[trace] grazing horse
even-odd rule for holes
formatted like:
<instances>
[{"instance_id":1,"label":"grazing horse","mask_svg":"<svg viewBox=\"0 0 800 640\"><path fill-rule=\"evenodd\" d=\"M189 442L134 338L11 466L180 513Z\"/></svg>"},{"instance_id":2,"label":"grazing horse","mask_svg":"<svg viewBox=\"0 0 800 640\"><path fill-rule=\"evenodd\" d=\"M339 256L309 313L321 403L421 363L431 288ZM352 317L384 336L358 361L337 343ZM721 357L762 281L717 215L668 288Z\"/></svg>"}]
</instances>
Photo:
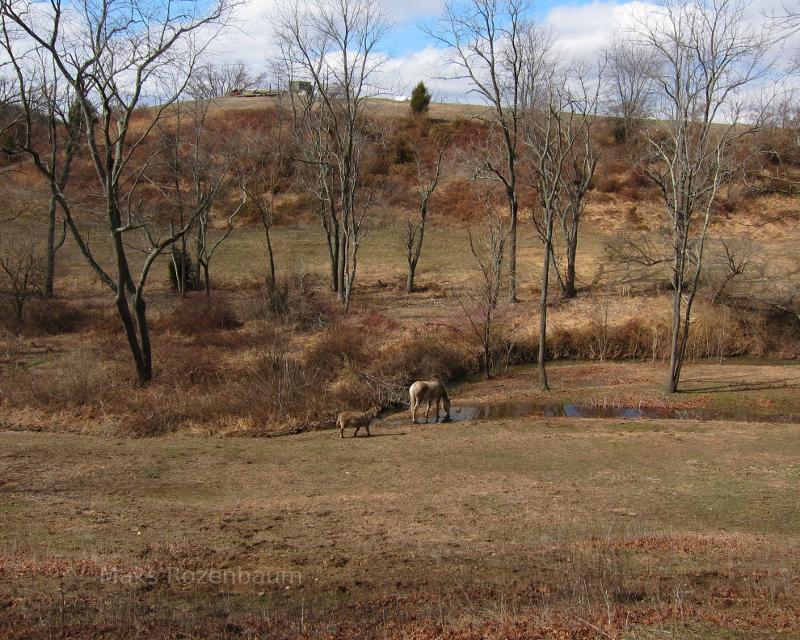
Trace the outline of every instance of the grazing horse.
<instances>
[{"instance_id":1,"label":"grazing horse","mask_svg":"<svg viewBox=\"0 0 800 640\"><path fill-rule=\"evenodd\" d=\"M367 436L370 436L369 426L372 421L381 411L380 407L376 406L366 412L342 412L338 414L337 421L337 426L340 432L341 438L344 438L344 429L347 427L356 427L353 436L355 438L361 427L366 427Z\"/></svg>"},{"instance_id":2,"label":"grazing horse","mask_svg":"<svg viewBox=\"0 0 800 640\"><path fill-rule=\"evenodd\" d=\"M437 380L430 381L417 381L412 384L409 389L410 404L412 415L412 423L417 425L416 414L417 410L421 402L427 402L426 407L425 422L428 423L429 411L432 403L435 403L436 413L436 422L439 423L439 408L441 403L444 409L444 421L450 421L450 400L445 386Z\"/></svg>"}]
</instances>

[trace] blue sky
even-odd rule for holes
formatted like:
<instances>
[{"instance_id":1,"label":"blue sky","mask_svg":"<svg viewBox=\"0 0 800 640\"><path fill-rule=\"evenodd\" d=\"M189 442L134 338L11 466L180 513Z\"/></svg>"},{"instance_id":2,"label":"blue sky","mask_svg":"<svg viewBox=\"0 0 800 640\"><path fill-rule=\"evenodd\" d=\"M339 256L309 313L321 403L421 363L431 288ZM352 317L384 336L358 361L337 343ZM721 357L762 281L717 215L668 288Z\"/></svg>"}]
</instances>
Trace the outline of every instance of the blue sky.
<instances>
[{"instance_id":1,"label":"blue sky","mask_svg":"<svg viewBox=\"0 0 800 640\"><path fill-rule=\"evenodd\" d=\"M427 20L435 19L439 14L439 8L435 7L435 11L427 11L420 15L399 18L391 36L388 48L392 54L403 56L420 50L433 43L422 27L423 23ZM588 4L590 2L558 2L558 0L543 0L534 4L533 13L537 18L544 20L552 8L559 6L578 6Z\"/></svg>"}]
</instances>

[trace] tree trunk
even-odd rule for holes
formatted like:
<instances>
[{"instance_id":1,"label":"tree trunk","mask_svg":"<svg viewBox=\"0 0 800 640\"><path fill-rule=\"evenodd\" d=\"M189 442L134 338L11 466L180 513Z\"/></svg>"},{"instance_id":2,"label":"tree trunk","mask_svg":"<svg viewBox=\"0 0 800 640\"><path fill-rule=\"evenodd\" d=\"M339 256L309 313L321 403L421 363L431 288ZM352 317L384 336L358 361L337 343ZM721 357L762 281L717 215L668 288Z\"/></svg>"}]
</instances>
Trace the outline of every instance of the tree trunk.
<instances>
[{"instance_id":1,"label":"tree trunk","mask_svg":"<svg viewBox=\"0 0 800 640\"><path fill-rule=\"evenodd\" d=\"M344 295L344 313L348 314L352 295L352 288L353 288L356 275L357 261L357 254L356 256L357 247L353 247L351 256L348 256L348 267L345 274Z\"/></svg>"},{"instance_id":2,"label":"tree trunk","mask_svg":"<svg viewBox=\"0 0 800 640\"><path fill-rule=\"evenodd\" d=\"M270 293L274 293L276 286L276 279L274 255L271 240L270 227L265 224L265 235L269 270L268 283Z\"/></svg>"},{"instance_id":3,"label":"tree trunk","mask_svg":"<svg viewBox=\"0 0 800 640\"><path fill-rule=\"evenodd\" d=\"M331 292L339 293L339 247L340 243L338 222L335 218L333 210L331 210L330 222L328 220L327 213L325 210L326 204L322 202L322 208L319 216L324 231L326 235L326 239L329 255L329 260L331 275Z\"/></svg>"},{"instance_id":4,"label":"tree trunk","mask_svg":"<svg viewBox=\"0 0 800 640\"><path fill-rule=\"evenodd\" d=\"M676 255L673 277L673 314L671 332L670 361L667 381L666 386L666 392L671 394L677 392L679 382L682 363L682 358L680 355L680 350L681 342L680 337L682 302L683 284L683 266L682 259Z\"/></svg>"},{"instance_id":5,"label":"tree trunk","mask_svg":"<svg viewBox=\"0 0 800 640\"><path fill-rule=\"evenodd\" d=\"M207 298L210 297L211 288L209 268L209 264L207 260L202 263L203 271L203 276L204 282L203 284L205 292Z\"/></svg>"},{"instance_id":6,"label":"tree trunk","mask_svg":"<svg viewBox=\"0 0 800 640\"><path fill-rule=\"evenodd\" d=\"M517 271L516 267L517 247L517 228L518 208L515 193L509 194L510 204L510 218L511 216L509 235L509 297L511 302L517 302Z\"/></svg>"},{"instance_id":7,"label":"tree trunk","mask_svg":"<svg viewBox=\"0 0 800 640\"><path fill-rule=\"evenodd\" d=\"M555 252L551 243L551 249L550 253L551 257L551 263L552 269L555 274L560 293L564 297L566 297L566 285L564 280L562 276L561 270L556 258Z\"/></svg>"},{"instance_id":8,"label":"tree trunk","mask_svg":"<svg viewBox=\"0 0 800 640\"><path fill-rule=\"evenodd\" d=\"M181 241L181 258L180 263L179 286L179 290L181 298L185 298L186 294L187 274L186 270L187 264L187 254L186 250L187 246L185 235Z\"/></svg>"},{"instance_id":9,"label":"tree trunk","mask_svg":"<svg viewBox=\"0 0 800 640\"><path fill-rule=\"evenodd\" d=\"M344 236L337 239L336 247L337 246L337 285L335 290L337 294L337 299L343 303L346 301L346 293L345 289L346 283L346 259L347 243L346 236Z\"/></svg>"},{"instance_id":10,"label":"tree trunk","mask_svg":"<svg viewBox=\"0 0 800 640\"><path fill-rule=\"evenodd\" d=\"M408 277L406 280L406 293L413 293L414 289L414 278L417 273L417 265L419 262L419 257L422 252L422 241L425 236L425 215L423 214L419 229L419 236L414 243L413 238L410 243L412 248L408 256Z\"/></svg>"},{"instance_id":11,"label":"tree trunk","mask_svg":"<svg viewBox=\"0 0 800 640\"><path fill-rule=\"evenodd\" d=\"M567 261L564 285L564 295L567 299L576 297L577 293L575 282L577 243L577 233L574 237L570 237L567 246Z\"/></svg>"},{"instance_id":12,"label":"tree trunk","mask_svg":"<svg viewBox=\"0 0 800 640\"><path fill-rule=\"evenodd\" d=\"M143 312L143 305L141 311L137 308L135 321L128 304L127 294L124 284L120 284L115 301L117 308L135 364L137 383L141 386L146 385L152 378L152 370L149 337L140 346L137 328L141 331L143 326L147 336L147 322ZM146 352L144 347L146 344Z\"/></svg>"},{"instance_id":13,"label":"tree trunk","mask_svg":"<svg viewBox=\"0 0 800 640\"><path fill-rule=\"evenodd\" d=\"M406 289L407 293L412 293L414 289L414 282L416 266L416 262L412 261L408 263L408 267L407 282Z\"/></svg>"},{"instance_id":14,"label":"tree trunk","mask_svg":"<svg viewBox=\"0 0 800 640\"><path fill-rule=\"evenodd\" d=\"M15 317L17 325L17 330L21 332L22 330L24 319L24 308L25 302L24 298L15 295L14 302L14 307Z\"/></svg>"},{"instance_id":15,"label":"tree trunk","mask_svg":"<svg viewBox=\"0 0 800 640\"><path fill-rule=\"evenodd\" d=\"M147 384L152 378L152 353L149 332L149 325L146 313L146 304L141 292L138 290L134 297L134 306L142 356L144 365L143 370L143 374L139 378L140 384Z\"/></svg>"},{"instance_id":16,"label":"tree trunk","mask_svg":"<svg viewBox=\"0 0 800 640\"><path fill-rule=\"evenodd\" d=\"M540 314L539 339L538 362L538 372L540 385L543 390L549 390L546 369L546 356L547 304L549 281L550 255L552 248L552 243L553 223L552 212L547 214L545 241L545 247L543 263L540 302L539 308Z\"/></svg>"},{"instance_id":17,"label":"tree trunk","mask_svg":"<svg viewBox=\"0 0 800 640\"><path fill-rule=\"evenodd\" d=\"M43 298L54 298L54 279L56 251L57 251L55 239L56 229L56 212L57 198L55 195L51 195L48 206L48 220L46 244L46 259L43 289Z\"/></svg>"},{"instance_id":18,"label":"tree trunk","mask_svg":"<svg viewBox=\"0 0 800 640\"><path fill-rule=\"evenodd\" d=\"M197 260L197 264L193 276L193 283L194 290L200 290L201 286L208 292L207 281L204 285L203 279L203 275L200 270L200 266L206 266L207 259L202 258L206 255L207 245L208 221L204 214L197 219L198 229L195 245L195 255Z\"/></svg>"}]
</instances>

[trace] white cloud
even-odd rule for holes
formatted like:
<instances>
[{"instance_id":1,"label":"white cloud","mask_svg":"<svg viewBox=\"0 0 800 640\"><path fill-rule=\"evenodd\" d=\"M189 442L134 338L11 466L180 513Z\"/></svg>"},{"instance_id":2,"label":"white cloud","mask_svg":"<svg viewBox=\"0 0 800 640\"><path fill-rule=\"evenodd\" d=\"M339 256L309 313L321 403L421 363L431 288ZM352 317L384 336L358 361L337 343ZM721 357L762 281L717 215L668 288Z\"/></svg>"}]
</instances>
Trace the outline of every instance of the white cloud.
<instances>
[{"instance_id":1,"label":"white cloud","mask_svg":"<svg viewBox=\"0 0 800 640\"><path fill-rule=\"evenodd\" d=\"M236 6L231 17L230 25L223 32L213 39L206 52L209 62L216 64L243 62L256 71L263 71L266 66L270 50L274 49L274 29L272 21L278 4L277 0L249 0Z\"/></svg>"},{"instance_id":2,"label":"white cloud","mask_svg":"<svg viewBox=\"0 0 800 640\"><path fill-rule=\"evenodd\" d=\"M237 5L232 13L230 26L211 43L207 53L212 62L218 63L245 62L255 70L263 70L267 65L271 52L275 52L275 34L273 22L282 0L247 0L241 4ZM397 24L408 24L424 16L436 16L440 11L444 0L405 0L402 4L392 5L389 10L390 18Z\"/></svg>"},{"instance_id":3,"label":"white cloud","mask_svg":"<svg viewBox=\"0 0 800 640\"><path fill-rule=\"evenodd\" d=\"M623 3L596 1L585 4L569 4L553 8L546 17L546 22L553 28L557 46L572 58L581 59L593 56L609 46L615 31L623 32L636 24L637 18L654 10L654 5L638 1Z\"/></svg>"},{"instance_id":4,"label":"white cloud","mask_svg":"<svg viewBox=\"0 0 800 640\"><path fill-rule=\"evenodd\" d=\"M412 88L422 79L436 101L443 100L463 99L469 90L469 83L465 80L455 80L449 79L458 74L458 69L449 64L446 53L442 50L432 46L428 46L420 51L404 56L395 57L388 60L383 71L383 75L389 87L390 93L409 97Z\"/></svg>"},{"instance_id":5,"label":"white cloud","mask_svg":"<svg viewBox=\"0 0 800 640\"><path fill-rule=\"evenodd\" d=\"M575 3L553 7L545 17L545 22L552 27L558 48L569 58L582 59L591 58L609 45L615 31L623 33L635 25L638 18L654 12L656 4L645 1L615 2L611 0L597 0L583 4ZM231 27L214 39L208 51L210 62L225 63L244 61L255 71L264 71L275 47L273 19L281 0L248 0L235 8ZM446 53L432 44L412 53L392 56L387 60L382 74L383 84L389 96L407 96L418 81L423 80L438 100L470 100L469 83L464 80L443 80L457 75L457 69L449 65ZM439 14L444 0L406 0L401 4L391 6L391 10L397 22L407 24L421 18L433 18ZM755 0L749 11L754 22L762 22L767 14L780 12L782 0ZM800 33L787 46L786 51L800 51ZM390 34L387 44L392 45Z\"/></svg>"}]
</instances>

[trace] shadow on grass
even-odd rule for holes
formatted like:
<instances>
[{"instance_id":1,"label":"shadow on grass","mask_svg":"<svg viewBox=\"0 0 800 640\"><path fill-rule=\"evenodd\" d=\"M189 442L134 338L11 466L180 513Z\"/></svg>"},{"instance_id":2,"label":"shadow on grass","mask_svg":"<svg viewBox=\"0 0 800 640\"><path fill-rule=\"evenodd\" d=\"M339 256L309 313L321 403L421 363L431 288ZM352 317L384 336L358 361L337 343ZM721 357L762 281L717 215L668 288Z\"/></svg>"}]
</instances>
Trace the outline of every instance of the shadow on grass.
<instances>
[{"instance_id":1,"label":"shadow on grass","mask_svg":"<svg viewBox=\"0 0 800 640\"><path fill-rule=\"evenodd\" d=\"M407 435L406 432L394 432L392 433L373 433L369 435L365 434L359 435L354 435L350 438L372 438L383 437L402 436Z\"/></svg>"},{"instance_id":2,"label":"shadow on grass","mask_svg":"<svg viewBox=\"0 0 800 640\"><path fill-rule=\"evenodd\" d=\"M713 381L707 379L687 380L683 382L680 391L687 392L719 393L723 392L744 391L760 391L786 389L800 389L800 383L795 379L785 379L760 382L719 382L715 385ZM708 385L704 386L694 387L693 384Z\"/></svg>"}]
</instances>

